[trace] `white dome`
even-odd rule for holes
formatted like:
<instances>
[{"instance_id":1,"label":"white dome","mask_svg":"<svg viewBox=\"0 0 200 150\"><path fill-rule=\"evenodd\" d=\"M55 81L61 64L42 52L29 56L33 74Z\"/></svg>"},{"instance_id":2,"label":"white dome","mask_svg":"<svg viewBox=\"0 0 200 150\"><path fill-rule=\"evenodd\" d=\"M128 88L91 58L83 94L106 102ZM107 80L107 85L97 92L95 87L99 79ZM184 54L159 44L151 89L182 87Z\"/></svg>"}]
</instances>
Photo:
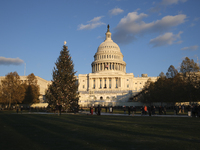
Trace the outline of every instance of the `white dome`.
<instances>
[{"instance_id":1,"label":"white dome","mask_svg":"<svg viewBox=\"0 0 200 150\"><path fill-rule=\"evenodd\" d=\"M92 65L92 73L109 71L114 72L126 72L125 70L126 64L123 60L123 56L118 45L111 39L111 34L109 30L109 24L108 27L106 34L106 38L105 41L100 44L97 50L97 51L94 56L94 60L91 65Z\"/></svg>"},{"instance_id":2,"label":"white dome","mask_svg":"<svg viewBox=\"0 0 200 150\"><path fill-rule=\"evenodd\" d=\"M105 51L103 52L108 51L116 51L120 52L120 49L118 45L114 42L113 41L111 38L111 34L109 30L109 26L108 29L106 33L106 37L105 41L100 44L98 48L97 53L100 52Z\"/></svg>"}]
</instances>

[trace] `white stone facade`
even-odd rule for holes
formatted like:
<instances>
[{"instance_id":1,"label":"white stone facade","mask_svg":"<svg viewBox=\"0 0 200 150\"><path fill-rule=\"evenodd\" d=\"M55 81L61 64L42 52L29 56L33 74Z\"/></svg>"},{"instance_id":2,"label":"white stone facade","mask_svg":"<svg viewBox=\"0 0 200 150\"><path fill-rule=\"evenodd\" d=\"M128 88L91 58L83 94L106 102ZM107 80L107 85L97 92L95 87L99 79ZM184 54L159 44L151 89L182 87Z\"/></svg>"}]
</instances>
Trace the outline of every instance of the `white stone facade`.
<instances>
[{"instance_id":1,"label":"white stone facade","mask_svg":"<svg viewBox=\"0 0 200 150\"><path fill-rule=\"evenodd\" d=\"M126 73L126 64L123 60L123 56L118 45L111 39L111 34L109 30L109 25L106 34L106 38L104 42L100 44L94 56L94 60L91 65L92 67L92 73L86 74L78 74L78 81L79 85L78 89L80 96L79 101L79 105L82 107L101 105L104 106L121 106L128 102L129 98L139 92L143 87L149 78L146 74L142 74L142 77L134 77L133 73ZM157 77L151 77L151 81L155 82L157 79Z\"/></svg>"}]
</instances>

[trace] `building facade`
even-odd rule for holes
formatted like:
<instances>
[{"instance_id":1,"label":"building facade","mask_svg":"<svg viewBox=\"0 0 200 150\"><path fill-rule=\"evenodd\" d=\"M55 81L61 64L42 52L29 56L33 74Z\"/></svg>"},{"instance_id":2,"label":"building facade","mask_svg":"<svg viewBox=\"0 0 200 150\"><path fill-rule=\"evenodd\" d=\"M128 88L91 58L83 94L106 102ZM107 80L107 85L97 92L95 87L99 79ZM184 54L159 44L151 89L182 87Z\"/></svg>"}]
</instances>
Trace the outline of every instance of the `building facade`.
<instances>
[{"instance_id":1,"label":"building facade","mask_svg":"<svg viewBox=\"0 0 200 150\"><path fill-rule=\"evenodd\" d=\"M134 77L133 73L126 73L126 64L123 60L123 55L120 50L119 46L114 42L111 37L111 33L109 30L109 24L107 29L105 41L100 44L94 56L94 60L91 65L92 69L92 73L86 74L78 74L78 82L79 86L78 89L80 97L79 100L79 105L82 107L94 106L98 105L105 106L119 106L126 105L130 97L138 93L144 86L148 79L154 82L157 80L157 77L150 77L146 74L142 74L141 77Z\"/></svg>"}]
</instances>

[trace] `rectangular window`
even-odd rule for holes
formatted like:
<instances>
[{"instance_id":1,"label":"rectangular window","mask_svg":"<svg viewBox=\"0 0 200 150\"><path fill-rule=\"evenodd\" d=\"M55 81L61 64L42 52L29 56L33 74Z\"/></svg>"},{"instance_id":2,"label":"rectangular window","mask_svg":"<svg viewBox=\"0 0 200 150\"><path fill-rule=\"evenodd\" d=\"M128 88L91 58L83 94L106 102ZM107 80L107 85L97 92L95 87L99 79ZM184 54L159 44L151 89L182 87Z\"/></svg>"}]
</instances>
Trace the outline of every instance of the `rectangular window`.
<instances>
[{"instance_id":1,"label":"rectangular window","mask_svg":"<svg viewBox=\"0 0 200 150\"><path fill-rule=\"evenodd\" d=\"M129 84L127 84L127 88L129 88Z\"/></svg>"},{"instance_id":2,"label":"rectangular window","mask_svg":"<svg viewBox=\"0 0 200 150\"><path fill-rule=\"evenodd\" d=\"M118 79L116 79L116 88L118 88Z\"/></svg>"},{"instance_id":3,"label":"rectangular window","mask_svg":"<svg viewBox=\"0 0 200 150\"><path fill-rule=\"evenodd\" d=\"M85 86L86 85L83 85L83 90Z\"/></svg>"},{"instance_id":4,"label":"rectangular window","mask_svg":"<svg viewBox=\"0 0 200 150\"><path fill-rule=\"evenodd\" d=\"M105 87L103 88L106 88L106 78L105 81Z\"/></svg>"},{"instance_id":5,"label":"rectangular window","mask_svg":"<svg viewBox=\"0 0 200 150\"><path fill-rule=\"evenodd\" d=\"M100 78L100 90L102 87L102 80Z\"/></svg>"},{"instance_id":6,"label":"rectangular window","mask_svg":"<svg viewBox=\"0 0 200 150\"><path fill-rule=\"evenodd\" d=\"M95 78L93 81L93 89L95 89Z\"/></svg>"},{"instance_id":7,"label":"rectangular window","mask_svg":"<svg viewBox=\"0 0 200 150\"><path fill-rule=\"evenodd\" d=\"M111 79L109 79L109 88L111 88Z\"/></svg>"}]
</instances>

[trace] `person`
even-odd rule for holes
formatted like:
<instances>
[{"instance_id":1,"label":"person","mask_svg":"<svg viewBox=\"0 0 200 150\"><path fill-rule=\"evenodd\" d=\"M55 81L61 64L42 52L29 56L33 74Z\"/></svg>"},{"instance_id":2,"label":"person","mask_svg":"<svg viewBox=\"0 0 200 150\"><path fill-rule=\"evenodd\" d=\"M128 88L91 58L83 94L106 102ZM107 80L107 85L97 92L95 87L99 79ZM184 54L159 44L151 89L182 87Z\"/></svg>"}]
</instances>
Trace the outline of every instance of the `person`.
<instances>
[{"instance_id":1,"label":"person","mask_svg":"<svg viewBox=\"0 0 200 150\"><path fill-rule=\"evenodd\" d=\"M21 106L21 114L23 110L23 106Z\"/></svg>"},{"instance_id":2,"label":"person","mask_svg":"<svg viewBox=\"0 0 200 150\"><path fill-rule=\"evenodd\" d=\"M93 106L91 106L90 109L90 113L86 115L93 115ZM96 108L96 107L95 106L95 108Z\"/></svg>"},{"instance_id":3,"label":"person","mask_svg":"<svg viewBox=\"0 0 200 150\"><path fill-rule=\"evenodd\" d=\"M130 116L130 106L128 106L128 113Z\"/></svg>"},{"instance_id":4,"label":"person","mask_svg":"<svg viewBox=\"0 0 200 150\"><path fill-rule=\"evenodd\" d=\"M197 116L200 117L200 105L198 105L197 110Z\"/></svg>"},{"instance_id":5,"label":"person","mask_svg":"<svg viewBox=\"0 0 200 150\"><path fill-rule=\"evenodd\" d=\"M188 115L190 118L191 114L191 107L192 106L188 105Z\"/></svg>"},{"instance_id":6,"label":"person","mask_svg":"<svg viewBox=\"0 0 200 150\"><path fill-rule=\"evenodd\" d=\"M164 115L166 115L166 106L164 106Z\"/></svg>"},{"instance_id":7,"label":"person","mask_svg":"<svg viewBox=\"0 0 200 150\"><path fill-rule=\"evenodd\" d=\"M144 113L146 116L147 112L147 106L144 106Z\"/></svg>"},{"instance_id":8,"label":"person","mask_svg":"<svg viewBox=\"0 0 200 150\"><path fill-rule=\"evenodd\" d=\"M131 111L133 117L134 115L134 108L135 107L131 106Z\"/></svg>"},{"instance_id":9,"label":"person","mask_svg":"<svg viewBox=\"0 0 200 150\"><path fill-rule=\"evenodd\" d=\"M181 113L181 105L179 105L179 113Z\"/></svg>"},{"instance_id":10,"label":"person","mask_svg":"<svg viewBox=\"0 0 200 150\"><path fill-rule=\"evenodd\" d=\"M145 114L144 113L144 107L143 105L140 109L141 111L141 115Z\"/></svg>"},{"instance_id":11,"label":"person","mask_svg":"<svg viewBox=\"0 0 200 150\"><path fill-rule=\"evenodd\" d=\"M97 115L97 107L95 107L95 112Z\"/></svg>"},{"instance_id":12,"label":"person","mask_svg":"<svg viewBox=\"0 0 200 150\"><path fill-rule=\"evenodd\" d=\"M192 117L195 117L196 112L196 108L194 104L193 103L192 110Z\"/></svg>"},{"instance_id":13,"label":"person","mask_svg":"<svg viewBox=\"0 0 200 150\"><path fill-rule=\"evenodd\" d=\"M101 109L99 104L98 107L98 115L101 115Z\"/></svg>"},{"instance_id":14,"label":"person","mask_svg":"<svg viewBox=\"0 0 200 150\"><path fill-rule=\"evenodd\" d=\"M61 114L62 105L60 103L58 107L59 113L60 116Z\"/></svg>"},{"instance_id":15,"label":"person","mask_svg":"<svg viewBox=\"0 0 200 150\"><path fill-rule=\"evenodd\" d=\"M90 111L92 116L93 114L93 107L92 106Z\"/></svg>"},{"instance_id":16,"label":"person","mask_svg":"<svg viewBox=\"0 0 200 150\"><path fill-rule=\"evenodd\" d=\"M57 102L56 109L56 113L57 111L59 116L59 111L58 104Z\"/></svg>"},{"instance_id":17,"label":"person","mask_svg":"<svg viewBox=\"0 0 200 150\"><path fill-rule=\"evenodd\" d=\"M124 114L126 114L126 106L125 105L123 106Z\"/></svg>"},{"instance_id":18,"label":"person","mask_svg":"<svg viewBox=\"0 0 200 150\"><path fill-rule=\"evenodd\" d=\"M113 110L112 105L109 109L109 113L112 113Z\"/></svg>"},{"instance_id":19,"label":"person","mask_svg":"<svg viewBox=\"0 0 200 150\"><path fill-rule=\"evenodd\" d=\"M174 115L177 115L178 111L178 106L176 104L174 107Z\"/></svg>"},{"instance_id":20,"label":"person","mask_svg":"<svg viewBox=\"0 0 200 150\"><path fill-rule=\"evenodd\" d=\"M181 108L182 108L182 113L184 113L184 103Z\"/></svg>"},{"instance_id":21,"label":"person","mask_svg":"<svg viewBox=\"0 0 200 150\"><path fill-rule=\"evenodd\" d=\"M163 107L159 106L159 115L162 115L162 108Z\"/></svg>"},{"instance_id":22,"label":"person","mask_svg":"<svg viewBox=\"0 0 200 150\"><path fill-rule=\"evenodd\" d=\"M149 116L151 116L152 110L151 111L151 106L148 107Z\"/></svg>"}]
</instances>

